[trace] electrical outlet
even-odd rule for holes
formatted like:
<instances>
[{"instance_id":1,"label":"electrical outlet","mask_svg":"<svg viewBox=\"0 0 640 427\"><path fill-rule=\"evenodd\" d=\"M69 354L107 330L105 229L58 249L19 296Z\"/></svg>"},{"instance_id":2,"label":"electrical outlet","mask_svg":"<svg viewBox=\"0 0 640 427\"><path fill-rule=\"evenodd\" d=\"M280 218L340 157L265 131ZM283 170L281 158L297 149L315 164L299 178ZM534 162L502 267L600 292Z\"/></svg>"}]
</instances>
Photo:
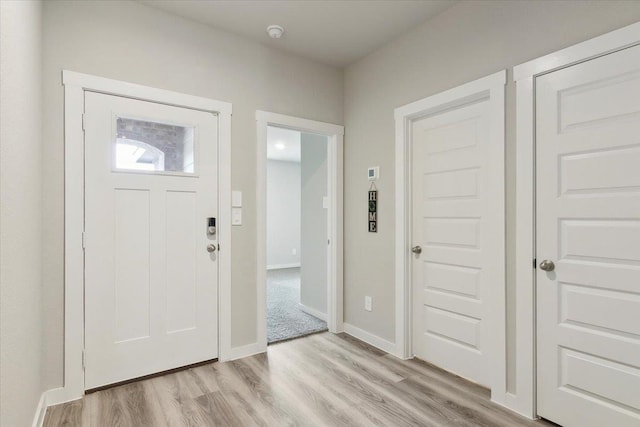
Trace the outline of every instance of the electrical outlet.
<instances>
[{"instance_id":1,"label":"electrical outlet","mask_svg":"<svg viewBox=\"0 0 640 427\"><path fill-rule=\"evenodd\" d=\"M368 311L372 311L372 297L370 296L365 296L365 310Z\"/></svg>"},{"instance_id":2,"label":"electrical outlet","mask_svg":"<svg viewBox=\"0 0 640 427\"><path fill-rule=\"evenodd\" d=\"M297 255L297 248L293 248L292 251L292 255L295 255L293 256Z\"/></svg>"}]
</instances>

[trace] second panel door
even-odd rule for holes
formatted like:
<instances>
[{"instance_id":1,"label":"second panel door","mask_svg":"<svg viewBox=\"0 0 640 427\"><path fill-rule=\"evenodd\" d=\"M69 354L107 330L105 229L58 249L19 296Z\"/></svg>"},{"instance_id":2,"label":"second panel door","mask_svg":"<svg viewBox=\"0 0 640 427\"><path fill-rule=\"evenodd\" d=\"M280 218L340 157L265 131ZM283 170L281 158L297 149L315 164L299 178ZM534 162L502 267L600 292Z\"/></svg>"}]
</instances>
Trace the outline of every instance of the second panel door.
<instances>
[{"instance_id":1,"label":"second panel door","mask_svg":"<svg viewBox=\"0 0 640 427\"><path fill-rule=\"evenodd\" d=\"M494 182L490 170L489 100L485 100L445 111L413 123L412 166L412 228L413 252L412 256L413 310L413 352L417 357L485 386L490 386L489 353L490 330L488 323L488 303L491 287L501 285L494 277L499 277L501 242L495 237L502 235L500 228L505 226L492 219L492 206L503 194L500 182Z\"/></svg>"},{"instance_id":2,"label":"second panel door","mask_svg":"<svg viewBox=\"0 0 640 427\"><path fill-rule=\"evenodd\" d=\"M536 181L537 323L537 401L539 415L565 426L640 426L640 139L640 45L548 73L536 79Z\"/></svg>"}]
</instances>

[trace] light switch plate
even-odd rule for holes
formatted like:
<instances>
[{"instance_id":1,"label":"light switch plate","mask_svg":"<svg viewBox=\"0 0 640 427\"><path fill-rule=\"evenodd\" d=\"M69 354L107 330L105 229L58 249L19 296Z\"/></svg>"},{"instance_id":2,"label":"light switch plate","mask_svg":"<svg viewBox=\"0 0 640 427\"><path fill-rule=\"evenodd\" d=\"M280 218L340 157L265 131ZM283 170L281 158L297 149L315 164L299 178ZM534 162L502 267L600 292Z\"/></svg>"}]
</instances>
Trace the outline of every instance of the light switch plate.
<instances>
[{"instance_id":1,"label":"light switch plate","mask_svg":"<svg viewBox=\"0 0 640 427\"><path fill-rule=\"evenodd\" d=\"M237 226L242 225L242 208L232 208L231 217L232 215L231 221L233 226Z\"/></svg>"},{"instance_id":2,"label":"light switch plate","mask_svg":"<svg viewBox=\"0 0 640 427\"><path fill-rule=\"evenodd\" d=\"M232 197L231 204L232 202L232 207L242 207L242 192L240 191L232 191Z\"/></svg>"},{"instance_id":3,"label":"light switch plate","mask_svg":"<svg viewBox=\"0 0 640 427\"><path fill-rule=\"evenodd\" d=\"M365 296L365 310L368 311L372 311L372 297L370 296Z\"/></svg>"},{"instance_id":4,"label":"light switch plate","mask_svg":"<svg viewBox=\"0 0 640 427\"><path fill-rule=\"evenodd\" d=\"M328 209L329 205L329 201L328 197L324 196L323 199L323 207L324 209Z\"/></svg>"}]
</instances>

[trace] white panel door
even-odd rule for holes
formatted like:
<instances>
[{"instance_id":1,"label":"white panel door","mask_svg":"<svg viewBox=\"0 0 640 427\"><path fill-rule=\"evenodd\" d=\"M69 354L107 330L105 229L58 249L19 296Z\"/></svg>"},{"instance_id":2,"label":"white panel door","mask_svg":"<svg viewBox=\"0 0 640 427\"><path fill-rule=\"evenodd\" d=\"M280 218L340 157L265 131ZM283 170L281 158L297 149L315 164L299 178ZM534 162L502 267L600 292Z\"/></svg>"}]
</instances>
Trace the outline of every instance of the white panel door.
<instances>
[{"instance_id":1,"label":"white panel door","mask_svg":"<svg viewBox=\"0 0 640 427\"><path fill-rule=\"evenodd\" d=\"M218 131L217 116L210 113L114 96L87 92L85 96L85 332L85 388L90 389L214 358L218 356L217 297L218 268L216 258L217 236L208 232L208 217L217 217L217 169Z\"/></svg>"},{"instance_id":2,"label":"white panel door","mask_svg":"<svg viewBox=\"0 0 640 427\"><path fill-rule=\"evenodd\" d=\"M537 332L538 412L542 416L567 427L610 426L623 427L640 426L640 47L634 47L538 77L536 82L537 210ZM553 271L540 269L542 260L550 260L556 265Z\"/></svg>"},{"instance_id":3,"label":"white panel door","mask_svg":"<svg viewBox=\"0 0 640 427\"><path fill-rule=\"evenodd\" d=\"M501 242L494 236L502 236L501 228L505 226L490 213L504 193L499 179L503 171L491 167L488 102L485 100L441 113L415 122L412 135L412 234L414 249L422 252L413 254L412 270L413 296L413 352L418 357L485 386L490 386L488 354L490 332L487 317L487 301L491 292L490 286L499 286Z\"/></svg>"}]
</instances>

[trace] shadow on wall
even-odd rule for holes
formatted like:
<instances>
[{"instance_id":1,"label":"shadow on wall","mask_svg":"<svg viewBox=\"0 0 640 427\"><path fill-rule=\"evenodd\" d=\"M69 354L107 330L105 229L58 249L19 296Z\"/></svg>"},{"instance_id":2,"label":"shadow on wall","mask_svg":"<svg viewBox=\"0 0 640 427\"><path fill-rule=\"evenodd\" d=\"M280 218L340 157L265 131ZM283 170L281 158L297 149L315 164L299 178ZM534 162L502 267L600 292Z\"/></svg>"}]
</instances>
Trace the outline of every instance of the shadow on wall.
<instances>
[{"instance_id":1,"label":"shadow on wall","mask_svg":"<svg viewBox=\"0 0 640 427\"><path fill-rule=\"evenodd\" d=\"M327 212L326 203L328 175L327 168L327 160L328 140L326 136L302 133L301 139L301 283L300 299L302 305L326 315L327 311Z\"/></svg>"}]
</instances>

